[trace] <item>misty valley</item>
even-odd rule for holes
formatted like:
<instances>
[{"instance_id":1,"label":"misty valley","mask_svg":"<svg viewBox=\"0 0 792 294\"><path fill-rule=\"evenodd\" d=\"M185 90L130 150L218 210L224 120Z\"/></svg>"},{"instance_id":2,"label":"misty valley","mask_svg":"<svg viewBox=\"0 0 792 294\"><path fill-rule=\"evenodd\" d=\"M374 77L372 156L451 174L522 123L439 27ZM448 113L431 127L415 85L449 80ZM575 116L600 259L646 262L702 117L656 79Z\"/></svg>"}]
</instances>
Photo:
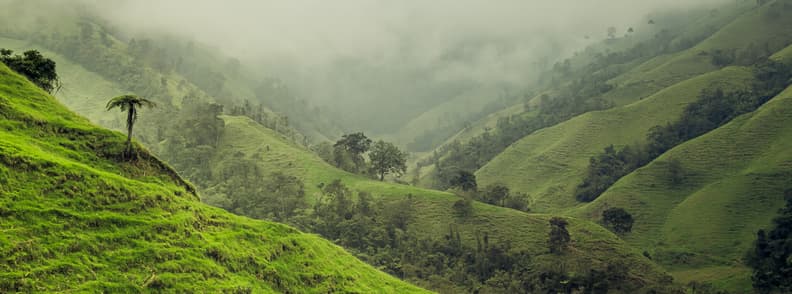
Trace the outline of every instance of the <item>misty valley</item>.
<instances>
[{"instance_id":1,"label":"misty valley","mask_svg":"<svg viewBox=\"0 0 792 294\"><path fill-rule=\"evenodd\" d=\"M792 0L612 1L603 2L477 1L366 1L0 0L0 293L792 293Z\"/></svg>"}]
</instances>

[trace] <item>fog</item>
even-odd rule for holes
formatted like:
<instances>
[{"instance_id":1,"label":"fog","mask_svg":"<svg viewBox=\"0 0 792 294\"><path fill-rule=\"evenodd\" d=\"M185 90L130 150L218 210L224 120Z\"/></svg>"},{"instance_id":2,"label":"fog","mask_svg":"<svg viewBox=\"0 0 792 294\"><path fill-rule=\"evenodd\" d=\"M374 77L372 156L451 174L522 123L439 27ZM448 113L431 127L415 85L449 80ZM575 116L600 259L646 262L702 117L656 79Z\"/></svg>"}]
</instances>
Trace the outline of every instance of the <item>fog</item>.
<instances>
[{"instance_id":1,"label":"fog","mask_svg":"<svg viewBox=\"0 0 792 294\"><path fill-rule=\"evenodd\" d=\"M93 7L110 22L132 35L164 32L182 35L213 46L248 65L261 77L275 77L283 80L299 97L333 110L347 129L360 129L382 134L394 133L411 120L437 105L475 91L482 101L490 101L505 92L518 93L529 90L538 74L558 60L568 56L590 44L607 38L607 27L615 27L620 37L631 27L641 33L653 14L711 4L722 0L662 0L640 1L615 0L537 1L504 0L498 1L450 0L419 1L349 0L344 1L296 0L291 1L131 0L102 1L84 0L89 7ZM445 110L463 118L481 106L468 100L455 109Z\"/></svg>"}]
</instances>

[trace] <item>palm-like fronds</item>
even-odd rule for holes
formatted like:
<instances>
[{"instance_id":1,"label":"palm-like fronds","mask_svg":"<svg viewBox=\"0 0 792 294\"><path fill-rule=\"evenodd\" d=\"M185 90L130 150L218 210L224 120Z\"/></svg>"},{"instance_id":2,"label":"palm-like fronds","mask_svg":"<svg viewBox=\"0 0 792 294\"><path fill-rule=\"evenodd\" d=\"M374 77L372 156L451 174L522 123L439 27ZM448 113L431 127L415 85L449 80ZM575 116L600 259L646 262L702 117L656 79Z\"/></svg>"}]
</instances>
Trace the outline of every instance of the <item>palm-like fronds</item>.
<instances>
[{"instance_id":1,"label":"palm-like fronds","mask_svg":"<svg viewBox=\"0 0 792 294\"><path fill-rule=\"evenodd\" d=\"M111 99L107 104L106 108L108 111L118 107L122 111L126 111L128 115L126 125L128 133L127 142L127 152L131 153L131 139L133 127L138 117L137 109L140 107L147 107L151 108L156 106L155 102L133 95L123 95Z\"/></svg>"}]
</instances>

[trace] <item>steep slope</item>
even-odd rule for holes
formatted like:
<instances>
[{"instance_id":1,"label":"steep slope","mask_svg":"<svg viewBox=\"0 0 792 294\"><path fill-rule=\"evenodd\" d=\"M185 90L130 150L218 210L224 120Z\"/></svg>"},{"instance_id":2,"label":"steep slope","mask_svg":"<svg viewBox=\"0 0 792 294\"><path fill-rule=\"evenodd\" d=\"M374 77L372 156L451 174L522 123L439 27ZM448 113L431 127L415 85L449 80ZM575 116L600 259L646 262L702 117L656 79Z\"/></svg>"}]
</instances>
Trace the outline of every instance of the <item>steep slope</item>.
<instances>
[{"instance_id":1,"label":"steep slope","mask_svg":"<svg viewBox=\"0 0 792 294\"><path fill-rule=\"evenodd\" d=\"M513 189L527 193L532 196L531 208L538 211L557 211L578 205L574 197L575 187L583 180L590 157L600 152L609 145L625 145L643 141L650 127L675 120L688 103L696 100L700 91L711 86L716 85L726 88L743 88L749 86L752 76L749 69L737 67L731 67L680 83L633 104L604 111L587 113L555 126L538 131L520 140L479 170L476 175L480 183L484 185L499 182L505 183Z\"/></svg>"},{"instance_id":2,"label":"steep slope","mask_svg":"<svg viewBox=\"0 0 792 294\"><path fill-rule=\"evenodd\" d=\"M570 271L581 273L591 268L609 264L620 263L629 265L629 279L645 286L662 285L663 275L650 261L627 246L615 235L595 224L570 218L570 231L575 249L563 257L547 253L547 236L550 229L547 225L550 215L527 214L514 210L474 202L474 213L467 217L458 217L452 207L459 197L453 194L403 185L380 182L339 170L322 161L319 157L291 143L274 132L259 125L245 117L224 116L225 130L219 150L211 165L217 167L224 166L227 162L240 159L250 159L264 171L277 171L298 177L304 181L310 202L319 197L318 185L339 179L350 188L369 192L376 198L395 200L411 198L413 203L412 220L408 223L409 231L416 232L419 236L432 240L440 238L453 226L460 232L463 242L475 247L477 235L486 231L492 240L509 241L515 250L527 250L539 267L550 267L566 263Z\"/></svg>"},{"instance_id":3,"label":"steep slope","mask_svg":"<svg viewBox=\"0 0 792 294\"><path fill-rule=\"evenodd\" d=\"M626 240L637 247L652 253L655 260L673 270L683 279L694 279L704 277L714 280L726 287L741 292L750 289L750 272L741 264L741 259L751 246L757 230L769 226L775 211L783 205L783 190L792 188L792 95L792 86L754 112L742 116L718 129L674 148L647 166L640 169L619 181L594 202L572 212L572 214L596 220L605 207L623 207L632 213L636 220L633 230ZM674 185L668 179L668 163L673 160L681 161L686 178L682 184Z\"/></svg>"},{"instance_id":4,"label":"steep slope","mask_svg":"<svg viewBox=\"0 0 792 294\"><path fill-rule=\"evenodd\" d=\"M359 292L419 292L423 291L368 266L329 242L283 225L243 218L199 203L193 187L166 165L142 149L138 150L139 158L131 161L119 159L125 139L123 135L96 127L66 109L22 77L0 64L0 233L0 292L52 292L59 291L136 292L140 291L211 292Z\"/></svg>"},{"instance_id":5,"label":"steep slope","mask_svg":"<svg viewBox=\"0 0 792 294\"><path fill-rule=\"evenodd\" d=\"M642 141L650 127L675 120L686 104L695 100L700 91L716 82L727 88L740 88L750 86L747 71L736 68L728 68L713 72L715 68L710 62L710 54L716 50L728 51L743 48L749 44L767 44L764 50L781 49L792 40L792 19L783 16L771 17L774 10L787 14L790 8L784 8L781 0L747 12L695 47L671 56L661 56L647 62L617 79L617 83L626 85L641 80L645 89L664 89L636 102L605 111L588 113L555 126L538 131L518 141L479 170L477 175L483 184L502 182L515 189L530 194L536 201L535 207L541 211L557 211L576 205L573 196L574 187L581 182L590 157L609 145L625 145ZM634 92L635 100L642 96ZM604 95L617 95L612 91Z\"/></svg>"}]
</instances>

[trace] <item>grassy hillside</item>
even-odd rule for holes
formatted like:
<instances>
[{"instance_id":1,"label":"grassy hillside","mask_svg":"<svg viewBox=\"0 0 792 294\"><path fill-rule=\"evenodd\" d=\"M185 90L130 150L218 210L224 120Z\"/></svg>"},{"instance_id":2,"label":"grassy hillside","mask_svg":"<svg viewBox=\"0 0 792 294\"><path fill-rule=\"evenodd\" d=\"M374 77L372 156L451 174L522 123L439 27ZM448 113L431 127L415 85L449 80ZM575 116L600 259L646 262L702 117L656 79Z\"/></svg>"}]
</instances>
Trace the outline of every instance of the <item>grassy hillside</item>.
<instances>
[{"instance_id":1,"label":"grassy hillside","mask_svg":"<svg viewBox=\"0 0 792 294\"><path fill-rule=\"evenodd\" d=\"M585 114L555 126L538 131L518 141L478 171L477 175L483 184L502 182L515 189L530 194L535 200L534 207L541 211L558 211L576 204L573 197L574 187L581 182L590 157L609 145L624 145L642 141L650 127L675 120L687 103L694 101L700 91L716 82L726 88L741 88L750 86L749 72L735 68L728 68L714 72L715 68L710 61L712 52L717 49L727 51L744 48L750 44L767 44L764 50L781 49L792 40L792 20L781 16L773 17L771 11L780 9L781 3L775 2L759 8L752 9L739 17L702 42L692 48L670 56L659 56L642 64L610 82L621 85L604 95L609 98L625 102L620 96L627 92L619 92L620 87L641 81L640 88L649 93L661 90L637 102L605 111ZM639 99L644 94L632 93L631 99Z\"/></svg>"},{"instance_id":2,"label":"grassy hillside","mask_svg":"<svg viewBox=\"0 0 792 294\"><path fill-rule=\"evenodd\" d=\"M277 292L422 292L416 288L370 267L330 243L315 236L301 233L287 226L239 217L199 203L193 187L162 162L142 149L138 160L128 161L119 159L125 137L121 134L98 128L68 110L23 78L0 64L0 221L0 292L44 292L65 291L132 292L142 291Z\"/></svg>"},{"instance_id":3,"label":"grassy hillside","mask_svg":"<svg viewBox=\"0 0 792 294\"><path fill-rule=\"evenodd\" d=\"M594 202L576 210L572 214L595 220L605 207L624 207L635 216L636 222L632 233L625 239L638 248L649 251L659 263L676 272L676 276L683 280L706 277L727 288L742 292L750 289L750 271L741 264L741 259L753 243L757 229L768 227L776 210L783 205L783 190L792 187L792 87L788 89L754 112L740 117L718 129L675 148L653 162L619 181ZM687 179L676 187L668 181L668 163L672 160L680 160Z\"/></svg>"},{"instance_id":4,"label":"grassy hillside","mask_svg":"<svg viewBox=\"0 0 792 294\"><path fill-rule=\"evenodd\" d=\"M310 201L315 201L319 194L318 185L339 179L352 189L370 192L374 197L392 200L405 199L411 194L413 201L413 218L408 225L409 230L426 239L437 239L447 233L451 224L461 232L463 242L474 246L477 234L487 232L492 240L509 241L516 250L525 250L531 254L539 267L550 267L564 263L570 271L580 273L592 268L614 263L628 264L630 279L644 285L662 284L663 274L650 261L627 246L615 235L595 224L570 218L574 249L570 254L558 256L547 253L548 222L550 215L527 214L514 210L474 202L474 213L468 217L457 217L452 207L459 197L449 193L377 181L339 170L325 163L317 156L290 142L276 133L244 117L224 116L225 130L217 157L212 159L212 166L223 166L226 162L241 158L252 159L263 171L279 171L298 177L304 181ZM417 283L427 283L418 279Z\"/></svg>"},{"instance_id":5,"label":"grassy hillside","mask_svg":"<svg viewBox=\"0 0 792 294\"><path fill-rule=\"evenodd\" d=\"M696 100L700 91L714 85L726 88L741 88L749 86L752 76L749 69L738 67L730 67L674 85L638 102L625 106L603 111L587 113L555 126L538 131L520 140L490 162L477 172L477 177L481 185L501 182L515 190L528 193L532 198L533 203L529 206L536 211L558 211L578 205L574 197L575 187L583 180L590 157L600 152L609 145L625 145L643 141L650 127L675 120L687 104Z\"/></svg>"}]
</instances>

